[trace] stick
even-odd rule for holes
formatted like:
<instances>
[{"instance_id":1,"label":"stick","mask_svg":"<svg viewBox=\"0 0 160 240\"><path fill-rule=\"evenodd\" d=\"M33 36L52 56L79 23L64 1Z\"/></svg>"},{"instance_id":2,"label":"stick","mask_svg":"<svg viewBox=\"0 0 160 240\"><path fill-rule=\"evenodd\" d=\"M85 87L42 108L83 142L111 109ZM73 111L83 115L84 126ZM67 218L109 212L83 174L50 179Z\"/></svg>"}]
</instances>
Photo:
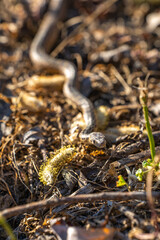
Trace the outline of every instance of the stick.
<instances>
[{"instance_id":1,"label":"stick","mask_svg":"<svg viewBox=\"0 0 160 240\"><path fill-rule=\"evenodd\" d=\"M34 202L11 208L6 209L0 212L0 214L6 218L9 218L20 214L27 213L32 212L30 211L41 209L47 207L54 207L67 203L71 203L69 204L76 203L90 202L92 203L95 201L105 201L109 200L120 201L122 200L125 201L138 199L136 200L146 200L146 193L144 192L100 192L102 193L89 194L74 196L68 197L64 197L60 199L56 198L43 200L36 202ZM160 192L152 192L152 196L155 198L160 199Z\"/></svg>"}]
</instances>

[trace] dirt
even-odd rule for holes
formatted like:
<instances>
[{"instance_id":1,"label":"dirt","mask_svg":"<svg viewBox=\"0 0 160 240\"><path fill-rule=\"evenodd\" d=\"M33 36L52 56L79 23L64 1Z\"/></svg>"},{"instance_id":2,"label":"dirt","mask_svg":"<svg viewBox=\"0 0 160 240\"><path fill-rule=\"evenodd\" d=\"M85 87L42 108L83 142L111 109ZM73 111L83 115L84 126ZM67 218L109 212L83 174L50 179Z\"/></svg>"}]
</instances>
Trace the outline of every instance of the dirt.
<instances>
[{"instance_id":1,"label":"dirt","mask_svg":"<svg viewBox=\"0 0 160 240\"><path fill-rule=\"evenodd\" d=\"M100 149L82 142L78 137L78 133L84 126L83 116L77 106L65 97L62 91L55 90L55 85L44 86L47 78L53 82L60 78L63 84L64 76L45 69L37 69L31 62L29 55L30 45L37 31L44 14L47 10L48 1L26 1L22 2L17 0L0 1L0 120L1 161L0 166L1 175L0 182L0 201L1 211L9 208L50 198L60 198L82 194L97 194L103 192L110 193L137 192L151 191L159 192L159 171L160 101L160 1L138 1L130 0L116 1L106 10L96 16L96 11L104 2L100 0L74 0L66 10L64 21L60 23L60 32L59 37L51 53L54 57L68 60L76 64L80 90L93 103L98 120L98 128L105 134L107 142L106 148ZM132 199L126 201L124 196L119 200L102 200L90 202L72 203L67 202L61 206L36 209L28 213L24 210L23 214L17 214L7 220L18 239L160 239L159 228L159 198L146 200L134 199L134 194ZM144 169L141 165L143 161L151 158L149 145L142 108L139 98L142 93L146 95L152 132L155 140L156 152L156 166ZM58 168L52 172L56 175L55 184L45 185L39 178L39 171L43 165L49 164L60 149ZM65 162L67 149L72 146L77 154L71 154L70 160ZM138 169L143 170L144 174L142 181L137 180L136 173ZM29 84L35 75L42 85ZM0 233L1 239L7 239L7 235L2 227ZM154 176L148 174L148 180L145 172L152 168ZM72 235L72 231L76 232L77 238ZM123 184L119 184L118 180L124 180ZM51 76L56 80L51 80Z\"/></svg>"}]
</instances>

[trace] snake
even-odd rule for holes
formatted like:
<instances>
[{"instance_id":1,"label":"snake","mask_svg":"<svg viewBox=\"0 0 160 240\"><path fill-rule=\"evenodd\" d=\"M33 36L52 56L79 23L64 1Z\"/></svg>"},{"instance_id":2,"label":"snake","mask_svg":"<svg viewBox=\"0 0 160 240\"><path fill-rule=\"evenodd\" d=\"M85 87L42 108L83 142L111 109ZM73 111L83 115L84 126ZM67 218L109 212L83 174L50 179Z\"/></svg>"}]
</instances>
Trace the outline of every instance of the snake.
<instances>
[{"instance_id":1,"label":"snake","mask_svg":"<svg viewBox=\"0 0 160 240\"><path fill-rule=\"evenodd\" d=\"M57 22L61 21L64 14L66 7L66 0L50 0L49 7L47 12L43 18L36 34L32 41L30 48L29 53L30 58L33 64L39 67L46 68L50 68L54 70L59 72L60 74L64 75L66 80L63 87L63 92L64 96L74 102L78 108L82 113L86 127L79 133L79 137L81 141L86 142L99 148L104 148L106 145L106 141L105 137L103 133L94 131L96 127L96 118L94 112L94 108L92 102L86 97L82 95L79 91L76 86L78 77L77 76L77 70L75 64L67 60L55 58L49 54L51 50L57 39L59 31Z\"/></svg>"}]
</instances>

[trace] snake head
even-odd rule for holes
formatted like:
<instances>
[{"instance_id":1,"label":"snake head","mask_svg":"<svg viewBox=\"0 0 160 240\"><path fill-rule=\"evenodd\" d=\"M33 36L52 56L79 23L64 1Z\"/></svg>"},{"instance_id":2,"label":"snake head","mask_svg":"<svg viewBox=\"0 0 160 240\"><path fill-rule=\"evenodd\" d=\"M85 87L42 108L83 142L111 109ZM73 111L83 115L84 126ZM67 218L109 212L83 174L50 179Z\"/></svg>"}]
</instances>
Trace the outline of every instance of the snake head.
<instances>
[{"instance_id":1,"label":"snake head","mask_svg":"<svg viewBox=\"0 0 160 240\"><path fill-rule=\"evenodd\" d=\"M89 142L94 145L98 148L102 148L106 147L106 141L105 137L102 133L98 132L93 132L89 134Z\"/></svg>"}]
</instances>

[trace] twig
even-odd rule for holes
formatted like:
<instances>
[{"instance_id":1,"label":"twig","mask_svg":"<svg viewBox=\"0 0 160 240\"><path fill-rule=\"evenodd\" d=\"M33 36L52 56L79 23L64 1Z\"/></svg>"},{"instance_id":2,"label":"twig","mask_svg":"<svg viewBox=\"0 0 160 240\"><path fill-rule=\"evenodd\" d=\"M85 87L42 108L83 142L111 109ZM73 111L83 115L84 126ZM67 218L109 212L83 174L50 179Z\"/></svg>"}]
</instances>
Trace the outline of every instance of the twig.
<instances>
[{"instance_id":1,"label":"twig","mask_svg":"<svg viewBox=\"0 0 160 240\"><path fill-rule=\"evenodd\" d=\"M140 140L134 143L132 143L121 149L115 149L114 153L112 154L111 159L121 159L123 156L123 158L128 156L129 155L137 153L140 151L147 149L149 146L149 141L147 137L145 138ZM159 145L160 141L160 131L157 131L152 133L153 136L157 146Z\"/></svg>"},{"instance_id":2,"label":"twig","mask_svg":"<svg viewBox=\"0 0 160 240\"><path fill-rule=\"evenodd\" d=\"M111 163L112 166L119 169L122 167L123 169L124 165L130 166L136 164L136 163L151 157L151 153L150 150L147 150L136 154L129 155L128 157L120 159L121 160L116 161ZM160 150L160 146L158 146L155 148L156 152L159 152Z\"/></svg>"},{"instance_id":3,"label":"twig","mask_svg":"<svg viewBox=\"0 0 160 240\"><path fill-rule=\"evenodd\" d=\"M88 26L99 16L110 9L110 7L118 0L108 0L110 1L105 1L101 4L99 5L95 11L85 18L83 22L77 28L71 32L71 34L64 39L54 50L51 54L54 57L56 57L64 48L78 32L81 32L84 28Z\"/></svg>"},{"instance_id":4,"label":"twig","mask_svg":"<svg viewBox=\"0 0 160 240\"><path fill-rule=\"evenodd\" d=\"M139 226L140 220L142 223L142 219L138 218L140 217L138 216L133 212L126 207L119 204L117 204L115 205L116 209L117 209L122 213L131 221L132 227Z\"/></svg>"},{"instance_id":5,"label":"twig","mask_svg":"<svg viewBox=\"0 0 160 240\"><path fill-rule=\"evenodd\" d=\"M112 65L111 69L113 74L121 84L124 88L126 92L126 94L130 94L132 91L131 87L129 86L122 76L114 66Z\"/></svg>"},{"instance_id":6,"label":"twig","mask_svg":"<svg viewBox=\"0 0 160 240\"><path fill-rule=\"evenodd\" d=\"M155 209L153 196L152 193L152 185L154 170L153 168L148 172L146 182L146 195L148 202L149 205L152 213L152 220L154 224L157 234L159 230L158 224L158 220L157 213Z\"/></svg>"},{"instance_id":7,"label":"twig","mask_svg":"<svg viewBox=\"0 0 160 240\"><path fill-rule=\"evenodd\" d=\"M6 218L10 218L10 217L25 213L29 213L29 212L47 207L54 207L59 206L66 203L79 203L88 202L101 201L105 201L110 200L119 201L124 200L122 201L134 200L136 199L141 201L146 200L146 193L144 192L101 192L103 193L88 194L69 197L64 197L60 199L56 198L52 199L48 199L40 201L22 205L11 208L6 209L0 212L0 214ZM152 192L152 196L157 199L160 199L160 192Z\"/></svg>"}]
</instances>

